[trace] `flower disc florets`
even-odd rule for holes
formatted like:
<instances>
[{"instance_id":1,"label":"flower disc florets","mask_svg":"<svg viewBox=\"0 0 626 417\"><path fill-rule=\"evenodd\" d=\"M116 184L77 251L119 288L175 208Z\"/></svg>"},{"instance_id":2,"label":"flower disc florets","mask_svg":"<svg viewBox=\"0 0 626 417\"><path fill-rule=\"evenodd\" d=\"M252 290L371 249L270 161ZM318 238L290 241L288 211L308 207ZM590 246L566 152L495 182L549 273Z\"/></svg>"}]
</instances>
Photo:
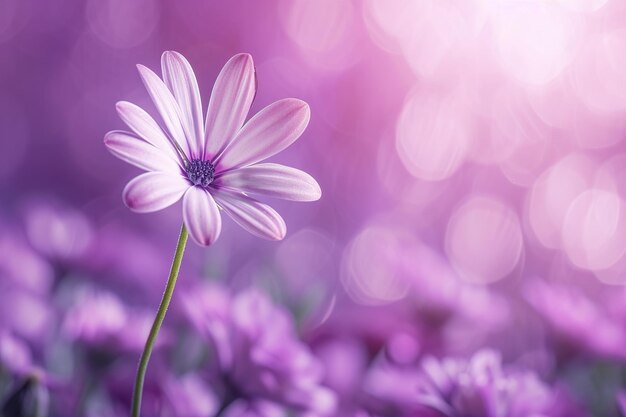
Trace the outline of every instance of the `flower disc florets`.
<instances>
[{"instance_id":1,"label":"flower disc florets","mask_svg":"<svg viewBox=\"0 0 626 417\"><path fill-rule=\"evenodd\" d=\"M186 172L189 180L195 185L199 185L203 187L206 187L213 182L214 179L215 169L212 163L206 160L194 159L189 162L186 168Z\"/></svg>"}]
</instances>

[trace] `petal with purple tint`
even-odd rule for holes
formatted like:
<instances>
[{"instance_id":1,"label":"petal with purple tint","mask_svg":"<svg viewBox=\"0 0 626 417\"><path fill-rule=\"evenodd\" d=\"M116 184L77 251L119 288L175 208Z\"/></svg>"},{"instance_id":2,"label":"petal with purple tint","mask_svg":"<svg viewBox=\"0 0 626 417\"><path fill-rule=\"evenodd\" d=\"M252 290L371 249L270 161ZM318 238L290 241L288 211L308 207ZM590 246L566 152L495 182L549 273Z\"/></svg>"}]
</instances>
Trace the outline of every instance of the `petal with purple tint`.
<instances>
[{"instance_id":1,"label":"petal with purple tint","mask_svg":"<svg viewBox=\"0 0 626 417\"><path fill-rule=\"evenodd\" d=\"M183 195L189 186L188 182L180 175L168 173L156 172L149 172L138 176L129 182L124 189L123 194L123 199L126 205L133 211L143 213L154 212L165 208L177 202Z\"/></svg>"},{"instance_id":2,"label":"petal with purple tint","mask_svg":"<svg viewBox=\"0 0 626 417\"><path fill-rule=\"evenodd\" d=\"M200 158L203 151L204 135L200 94L198 84L192 68L188 61L180 53L173 51L165 51L162 56L161 61L163 77L166 84L172 93L178 104L181 112L181 121L186 130L189 135L187 139L192 158Z\"/></svg>"},{"instance_id":3,"label":"petal with purple tint","mask_svg":"<svg viewBox=\"0 0 626 417\"><path fill-rule=\"evenodd\" d=\"M270 163L263 163L229 171L218 177L214 182L217 185L253 194L295 201L315 201L321 197L321 189L315 179L303 171L287 166Z\"/></svg>"},{"instance_id":4,"label":"petal with purple tint","mask_svg":"<svg viewBox=\"0 0 626 417\"><path fill-rule=\"evenodd\" d=\"M142 80L152 100L160 114L166 127L170 133L171 137L182 149L186 155L190 155L185 129L182 123L182 118L180 109L176 100L170 91L164 83L153 71L142 65L137 65Z\"/></svg>"},{"instance_id":5,"label":"petal with purple tint","mask_svg":"<svg viewBox=\"0 0 626 417\"><path fill-rule=\"evenodd\" d=\"M220 156L216 162L217 172L250 165L263 160L283 150L293 143L302 133L310 120L310 109L306 103L297 99L283 99L268 106L258 113L249 121L245 125Z\"/></svg>"},{"instance_id":6,"label":"petal with purple tint","mask_svg":"<svg viewBox=\"0 0 626 417\"><path fill-rule=\"evenodd\" d=\"M157 123L148 113L138 106L132 103L124 101L119 101L116 105L117 112L121 119L127 124L130 129L143 139L154 146L168 153L169 156L182 164L180 157L173 145Z\"/></svg>"},{"instance_id":7,"label":"petal with purple tint","mask_svg":"<svg viewBox=\"0 0 626 417\"><path fill-rule=\"evenodd\" d=\"M219 236L221 229L221 218L217 204L209 192L202 188L193 186L189 188L185 193L183 200L183 220L193 240L200 245L207 246L212 244Z\"/></svg>"},{"instance_id":8,"label":"petal with purple tint","mask_svg":"<svg viewBox=\"0 0 626 417\"><path fill-rule=\"evenodd\" d=\"M163 151L135 136L130 133L121 131L112 131L105 135L104 142L106 146L112 154L125 161L135 166L148 171L161 171L175 173L179 173L180 169L179 165Z\"/></svg>"},{"instance_id":9,"label":"petal with purple tint","mask_svg":"<svg viewBox=\"0 0 626 417\"><path fill-rule=\"evenodd\" d=\"M269 206L242 194L222 189L211 191L218 205L238 224L253 235L270 240L279 240L283 239L286 233L286 224L280 215L273 209Z\"/></svg>"},{"instance_id":10,"label":"petal with purple tint","mask_svg":"<svg viewBox=\"0 0 626 417\"><path fill-rule=\"evenodd\" d=\"M254 64L252 58L249 54L238 54L231 58L222 69L213 87L206 118L205 145L205 158L210 159L220 154L223 150L234 137L245 121L256 92L256 86Z\"/></svg>"}]
</instances>

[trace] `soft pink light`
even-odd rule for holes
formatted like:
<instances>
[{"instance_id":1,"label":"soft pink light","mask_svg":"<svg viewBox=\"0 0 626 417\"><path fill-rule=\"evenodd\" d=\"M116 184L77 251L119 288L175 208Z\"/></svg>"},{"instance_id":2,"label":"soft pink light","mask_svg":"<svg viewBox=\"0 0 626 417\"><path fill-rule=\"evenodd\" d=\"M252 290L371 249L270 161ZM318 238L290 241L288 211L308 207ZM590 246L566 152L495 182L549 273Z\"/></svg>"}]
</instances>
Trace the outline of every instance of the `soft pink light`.
<instances>
[{"instance_id":1,"label":"soft pink light","mask_svg":"<svg viewBox=\"0 0 626 417\"><path fill-rule=\"evenodd\" d=\"M492 12L493 35L503 69L516 79L524 83L532 85L544 85L551 81L560 74L571 58L574 47L575 33L575 27L571 17L560 8L549 2L541 1L527 1L525 2L499 2Z\"/></svg>"},{"instance_id":2,"label":"soft pink light","mask_svg":"<svg viewBox=\"0 0 626 417\"><path fill-rule=\"evenodd\" d=\"M405 39L411 39L416 29L415 21L417 16L419 16L425 1L415 0L399 0L395 1L381 0L366 0L364 4L364 16L365 22L372 38L379 46L387 51L396 53L402 50L401 42Z\"/></svg>"},{"instance_id":3,"label":"soft pink light","mask_svg":"<svg viewBox=\"0 0 626 417\"><path fill-rule=\"evenodd\" d=\"M569 9L573 11L582 12L593 12L599 10L607 4L609 0L556 0L557 3L563 7Z\"/></svg>"},{"instance_id":4,"label":"soft pink light","mask_svg":"<svg viewBox=\"0 0 626 417\"><path fill-rule=\"evenodd\" d=\"M446 233L446 252L459 275L465 280L476 283L490 283L505 277L512 272L519 261L523 248L523 239L518 217L512 209L497 199L486 197L473 197L456 210L449 221Z\"/></svg>"},{"instance_id":5,"label":"soft pink light","mask_svg":"<svg viewBox=\"0 0 626 417\"><path fill-rule=\"evenodd\" d=\"M391 230L378 226L369 226L360 232L346 249L343 256L341 280L345 290L356 303L371 305L383 304L398 300L405 296L409 288L409 283L402 275L402 254L406 249L406 239L411 239L411 235L402 233L398 230Z\"/></svg>"},{"instance_id":6,"label":"soft pink light","mask_svg":"<svg viewBox=\"0 0 626 417\"><path fill-rule=\"evenodd\" d=\"M402 50L407 61L417 75L425 77L438 75L443 67L450 61L455 62L463 53L471 35L467 22L456 4L434 0L420 2L422 6L413 23L413 30L408 37L402 39Z\"/></svg>"},{"instance_id":7,"label":"soft pink light","mask_svg":"<svg viewBox=\"0 0 626 417\"><path fill-rule=\"evenodd\" d=\"M442 180L452 175L461 165L470 142L472 126L467 114L467 110L463 106L463 98L461 94L443 95L416 91L409 98L405 104L396 127L396 149L400 158L409 172L415 177L426 180Z\"/></svg>"},{"instance_id":8,"label":"soft pink light","mask_svg":"<svg viewBox=\"0 0 626 417\"><path fill-rule=\"evenodd\" d=\"M286 276L287 284L290 288L296 291L306 291L320 283L320 277L328 274L332 259L332 254L334 247L334 242L326 235L319 231L311 229L305 229L297 232L288 237L285 241L281 243L276 252L276 262L280 269Z\"/></svg>"},{"instance_id":9,"label":"soft pink light","mask_svg":"<svg viewBox=\"0 0 626 417\"><path fill-rule=\"evenodd\" d=\"M345 54L344 49L353 46L355 30L355 12L351 2L346 2L330 0L320 0L314 1L299 0L295 1L283 2L284 7L279 8L282 13L282 21L288 36L300 48L300 52L311 65L324 69L341 69L353 62L354 54Z\"/></svg>"},{"instance_id":10,"label":"soft pink light","mask_svg":"<svg viewBox=\"0 0 626 417\"><path fill-rule=\"evenodd\" d=\"M596 189L591 189L583 192L574 200L568 210L564 219L562 233L563 247L571 262L582 269L599 270L608 268L615 264L626 252L626 206L619 196L613 192Z\"/></svg>"},{"instance_id":11,"label":"soft pink light","mask_svg":"<svg viewBox=\"0 0 626 417\"><path fill-rule=\"evenodd\" d=\"M589 187L595 173L595 164L588 157L578 154L565 157L541 175L533 185L528 198L528 217L531 228L540 243L549 248L559 248L562 242L561 237L565 215L573 202L581 193Z\"/></svg>"},{"instance_id":12,"label":"soft pink light","mask_svg":"<svg viewBox=\"0 0 626 417\"><path fill-rule=\"evenodd\" d=\"M573 75L575 91L589 108L593 111L600 114L626 110L626 90L615 87L626 84L626 73L624 69L626 65L626 30L612 30L604 29L594 36L589 36L586 40L584 47L581 52L573 67Z\"/></svg>"}]
</instances>

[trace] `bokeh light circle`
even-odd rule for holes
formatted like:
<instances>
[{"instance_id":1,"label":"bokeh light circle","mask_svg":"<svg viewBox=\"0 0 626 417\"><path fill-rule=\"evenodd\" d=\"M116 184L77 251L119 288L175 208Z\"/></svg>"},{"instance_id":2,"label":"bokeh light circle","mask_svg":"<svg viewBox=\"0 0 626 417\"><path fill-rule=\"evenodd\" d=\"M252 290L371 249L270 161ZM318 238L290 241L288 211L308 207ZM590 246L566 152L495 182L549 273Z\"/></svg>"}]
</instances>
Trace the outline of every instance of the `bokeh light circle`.
<instances>
[{"instance_id":1,"label":"bokeh light circle","mask_svg":"<svg viewBox=\"0 0 626 417\"><path fill-rule=\"evenodd\" d=\"M419 16L420 12L423 8L422 1L416 0L399 0L395 1L381 0L367 0L364 4L364 19L369 31L371 37L380 47L390 52L400 52L402 40L411 39L416 29L415 16Z\"/></svg>"},{"instance_id":2,"label":"bokeh light circle","mask_svg":"<svg viewBox=\"0 0 626 417\"><path fill-rule=\"evenodd\" d=\"M626 253L626 206L621 198L614 192L598 189L589 189L580 194L571 204L564 219L562 238L564 250L573 264L581 268L593 270L599 270L608 268L614 265Z\"/></svg>"},{"instance_id":3,"label":"bokeh light circle","mask_svg":"<svg viewBox=\"0 0 626 417\"><path fill-rule=\"evenodd\" d=\"M603 114L626 110L626 90L616 87L626 84L626 73L624 69L626 65L626 29L611 31L606 29L593 36L587 37L578 58L573 65L573 73L574 87L576 92L589 109L599 114Z\"/></svg>"},{"instance_id":4,"label":"bokeh light circle","mask_svg":"<svg viewBox=\"0 0 626 417\"><path fill-rule=\"evenodd\" d=\"M146 41L156 28L160 15L159 4L154 0L136 0L132 1L120 0L90 0L86 6L86 15L89 26L93 33L102 41L110 46L117 48L128 48L136 46Z\"/></svg>"},{"instance_id":5,"label":"bokeh light circle","mask_svg":"<svg viewBox=\"0 0 626 417\"><path fill-rule=\"evenodd\" d=\"M549 2L532 1L506 2L495 8L492 18L495 43L498 51L502 67L514 78L524 83L532 85L545 85L559 75L572 58L575 36L574 21L559 7Z\"/></svg>"},{"instance_id":6,"label":"bokeh light circle","mask_svg":"<svg viewBox=\"0 0 626 417\"><path fill-rule=\"evenodd\" d=\"M457 5L450 2L444 2L437 0L421 1L422 6L418 14L414 15L413 30L409 36L403 39L402 47L404 56L416 75L423 77L439 77L446 63L454 60L462 55L465 49L465 43L470 37L468 25Z\"/></svg>"},{"instance_id":7,"label":"bokeh light circle","mask_svg":"<svg viewBox=\"0 0 626 417\"><path fill-rule=\"evenodd\" d=\"M352 63L357 54L346 54L344 50L349 49L354 52L360 49L355 47L356 19L354 7L351 2L327 0L308 1L304 0L282 2L280 10L283 24L288 36L295 44L299 48L299 52L306 58L309 64L324 69L341 69Z\"/></svg>"},{"instance_id":8,"label":"bokeh light circle","mask_svg":"<svg viewBox=\"0 0 626 417\"><path fill-rule=\"evenodd\" d=\"M415 177L426 180L442 180L454 174L464 161L471 137L472 122L463 105L463 98L461 94L445 95L414 92L409 98L405 104L396 126L396 149L400 158L409 172Z\"/></svg>"},{"instance_id":9,"label":"bokeh light circle","mask_svg":"<svg viewBox=\"0 0 626 417\"><path fill-rule=\"evenodd\" d=\"M448 224L445 237L445 243L446 253L460 276L466 281L483 284L494 282L505 277L513 271L520 259L523 248L523 238L519 220L517 215L509 206L494 198L483 196L472 198L457 208L451 217Z\"/></svg>"},{"instance_id":10,"label":"bokeh light circle","mask_svg":"<svg viewBox=\"0 0 626 417\"><path fill-rule=\"evenodd\" d=\"M529 193L528 202L528 218L530 226L535 236L543 246L550 248L560 248L562 243L561 236L565 216L573 201L585 190L591 185L596 168L594 162L583 154L574 154L563 158L542 174L534 183Z\"/></svg>"},{"instance_id":11,"label":"bokeh light circle","mask_svg":"<svg viewBox=\"0 0 626 417\"><path fill-rule=\"evenodd\" d=\"M403 275L403 255L407 239L412 240L412 236L399 230L393 230L380 226L368 226L359 233L346 248L343 255L341 281L345 290L355 302L367 305L378 305L392 302L401 299L407 294L410 285Z\"/></svg>"}]
</instances>

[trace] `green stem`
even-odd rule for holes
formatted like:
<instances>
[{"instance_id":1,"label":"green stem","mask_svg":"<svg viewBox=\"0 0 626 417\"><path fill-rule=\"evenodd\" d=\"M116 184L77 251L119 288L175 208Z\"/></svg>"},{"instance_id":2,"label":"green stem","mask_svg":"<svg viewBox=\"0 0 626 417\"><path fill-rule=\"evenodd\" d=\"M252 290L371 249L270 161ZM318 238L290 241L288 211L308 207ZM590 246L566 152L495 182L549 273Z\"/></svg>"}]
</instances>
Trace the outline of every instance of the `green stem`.
<instances>
[{"instance_id":1,"label":"green stem","mask_svg":"<svg viewBox=\"0 0 626 417\"><path fill-rule=\"evenodd\" d=\"M145 376L148 364L152 351L172 297L179 272L188 236L187 230L183 224L181 229L175 254L171 267L169 276L166 287L153 324L147 340L140 360L135 382L134 388L132 408L132 417L139 417Z\"/></svg>"}]
</instances>

